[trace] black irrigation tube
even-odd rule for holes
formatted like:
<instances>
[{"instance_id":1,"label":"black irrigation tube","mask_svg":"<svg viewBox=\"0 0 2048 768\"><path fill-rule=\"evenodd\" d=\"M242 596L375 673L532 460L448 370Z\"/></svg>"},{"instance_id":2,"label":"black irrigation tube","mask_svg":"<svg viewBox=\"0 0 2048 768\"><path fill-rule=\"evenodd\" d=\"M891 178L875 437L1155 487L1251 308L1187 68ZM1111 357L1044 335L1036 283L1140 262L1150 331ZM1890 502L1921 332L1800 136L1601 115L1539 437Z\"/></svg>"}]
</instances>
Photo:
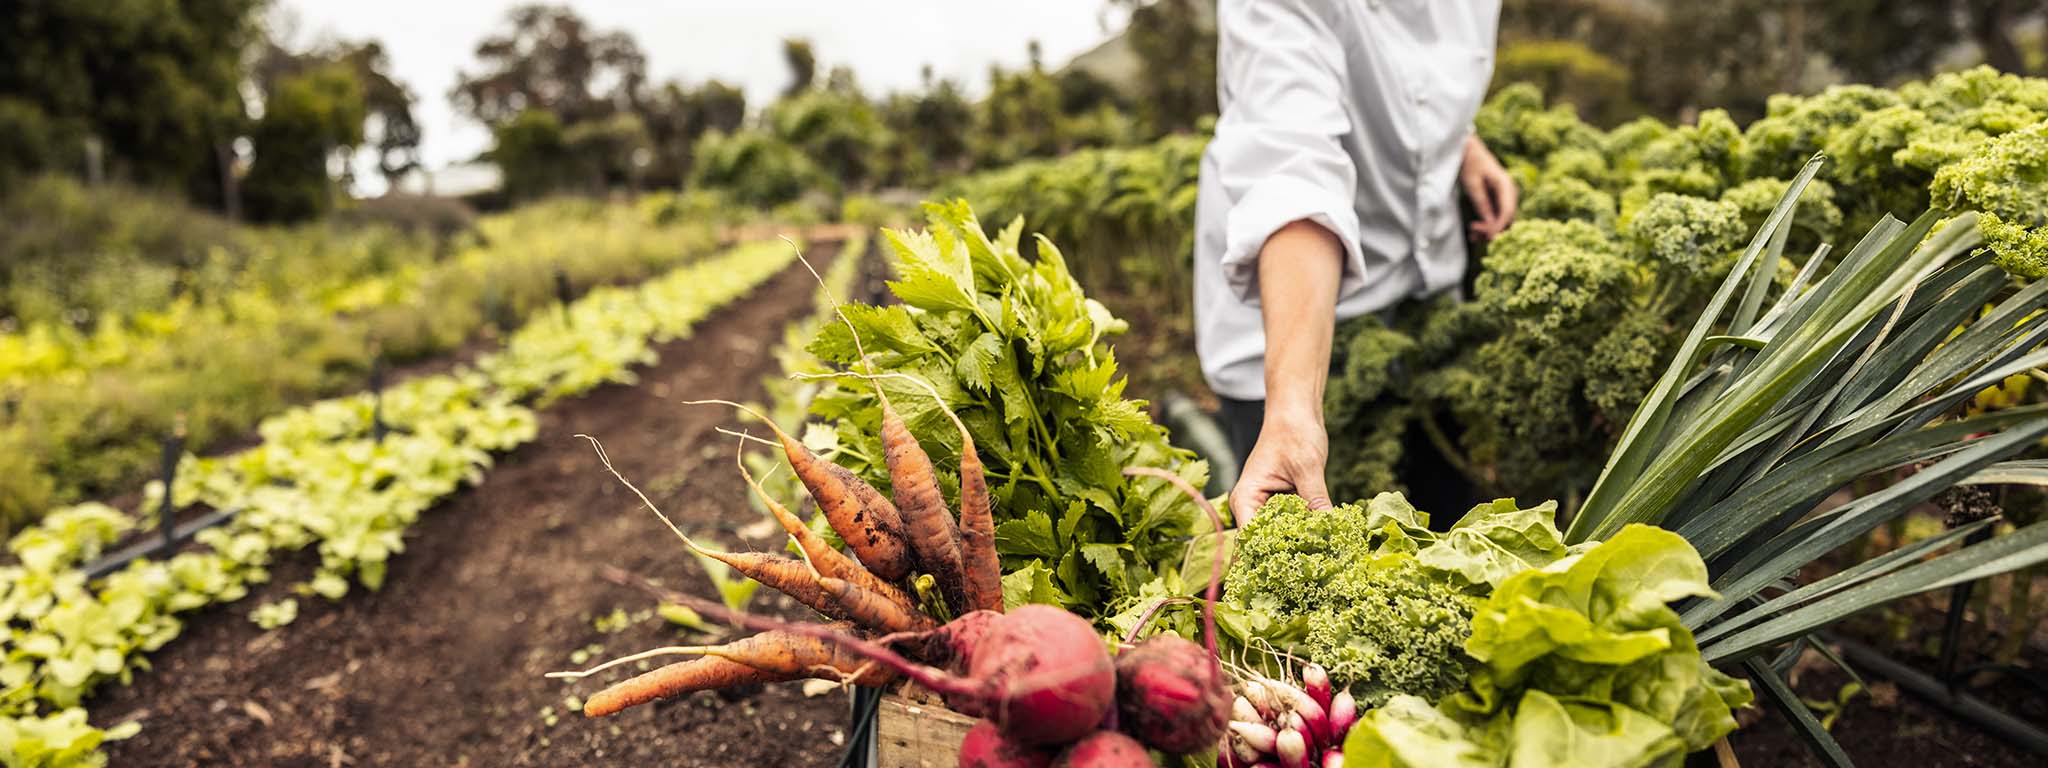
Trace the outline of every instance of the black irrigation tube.
<instances>
[{"instance_id":1,"label":"black irrigation tube","mask_svg":"<svg viewBox=\"0 0 2048 768\"><path fill-rule=\"evenodd\" d=\"M1944 681L1859 642L1824 634L1824 640L1841 648L1844 658L1859 667L1891 680L1912 693L1937 705L1959 718L1979 726L2014 745L2040 755L2048 755L2048 731L2020 719L1956 686L1953 681Z\"/></svg>"}]
</instances>

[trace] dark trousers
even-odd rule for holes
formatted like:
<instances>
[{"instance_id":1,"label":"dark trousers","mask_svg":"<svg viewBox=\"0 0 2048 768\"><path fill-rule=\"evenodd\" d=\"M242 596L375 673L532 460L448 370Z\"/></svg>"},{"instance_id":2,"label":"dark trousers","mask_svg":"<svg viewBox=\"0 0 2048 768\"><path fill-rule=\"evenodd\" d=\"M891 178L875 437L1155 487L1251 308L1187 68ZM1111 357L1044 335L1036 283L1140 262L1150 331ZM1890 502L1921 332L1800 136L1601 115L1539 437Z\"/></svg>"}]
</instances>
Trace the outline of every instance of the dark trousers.
<instances>
[{"instance_id":1,"label":"dark trousers","mask_svg":"<svg viewBox=\"0 0 2048 768\"><path fill-rule=\"evenodd\" d=\"M1263 400L1242 400L1218 396L1219 406L1217 415L1239 467L1243 467L1258 438L1262 426L1265 407Z\"/></svg>"}]
</instances>

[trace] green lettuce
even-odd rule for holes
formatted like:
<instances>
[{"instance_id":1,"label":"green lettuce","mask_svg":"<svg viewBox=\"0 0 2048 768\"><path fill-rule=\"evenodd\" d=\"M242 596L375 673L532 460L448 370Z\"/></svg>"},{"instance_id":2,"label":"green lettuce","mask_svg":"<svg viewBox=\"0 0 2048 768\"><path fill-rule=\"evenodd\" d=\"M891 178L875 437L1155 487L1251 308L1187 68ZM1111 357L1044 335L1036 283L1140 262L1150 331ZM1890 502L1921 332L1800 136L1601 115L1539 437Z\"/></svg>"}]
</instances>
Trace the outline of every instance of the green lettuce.
<instances>
[{"instance_id":1,"label":"green lettuce","mask_svg":"<svg viewBox=\"0 0 2048 768\"><path fill-rule=\"evenodd\" d=\"M1753 698L1746 683L1710 668L1669 602L1694 597L1713 597L1704 561L1682 537L1652 526L1629 525L1609 541L1504 579L1474 613L1464 651L1475 662L1462 688L1431 706L1425 698L1403 695L1366 714L1345 743L1346 758L1368 766L1643 766L1669 764L1688 752L1705 748L1737 727L1731 712Z\"/></svg>"}]
</instances>

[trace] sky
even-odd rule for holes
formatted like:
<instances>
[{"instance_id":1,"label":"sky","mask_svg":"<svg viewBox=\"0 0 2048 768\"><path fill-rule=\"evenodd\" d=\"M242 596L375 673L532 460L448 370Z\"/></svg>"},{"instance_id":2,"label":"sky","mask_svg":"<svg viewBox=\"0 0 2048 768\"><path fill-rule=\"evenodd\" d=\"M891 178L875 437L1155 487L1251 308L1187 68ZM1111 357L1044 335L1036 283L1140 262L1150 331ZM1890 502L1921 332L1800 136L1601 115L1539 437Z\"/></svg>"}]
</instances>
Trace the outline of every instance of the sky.
<instances>
[{"instance_id":1,"label":"sky","mask_svg":"<svg viewBox=\"0 0 2048 768\"><path fill-rule=\"evenodd\" d=\"M674 78L693 83L715 78L744 87L751 108L769 101L788 81L779 41L790 36L810 39L817 56L819 79L834 65L849 65L869 93L917 88L924 64L980 94L990 65L1023 66L1028 41L1039 40L1049 67L1093 47L1122 23L1103 0L1035 0L1020 2L913 0L811 1L789 0L572 0L566 3L598 29L630 31L647 57L651 82ZM270 25L296 47L333 39L380 39L391 60L394 74L412 89L423 134L421 152L428 168L466 160L487 148L490 136L482 126L456 113L447 98L461 68L475 68L474 48L483 37L505 30L507 13L519 0L283 0L273 12Z\"/></svg>"}]
</instances>

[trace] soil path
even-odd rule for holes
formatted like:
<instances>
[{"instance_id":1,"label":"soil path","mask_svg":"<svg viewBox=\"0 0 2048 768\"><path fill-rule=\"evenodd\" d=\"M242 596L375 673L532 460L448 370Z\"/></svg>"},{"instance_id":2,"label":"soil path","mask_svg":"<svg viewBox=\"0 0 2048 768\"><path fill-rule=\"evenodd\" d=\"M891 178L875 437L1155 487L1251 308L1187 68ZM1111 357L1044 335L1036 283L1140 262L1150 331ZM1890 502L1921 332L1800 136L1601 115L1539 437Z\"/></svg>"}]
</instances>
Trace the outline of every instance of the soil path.
<instances>
[{"instance_id":1,"label":"soil path","mask_svg":"<svg viewBox=\"0 0 2048 768\"><path fill-rule=\"evenodd\" d=\"M538 440L500 459L482 482L422 516L380 592L357 591L339 602L303 598L296 623L264 633L247 619L254 606L290 595L286 587L311 572L307 552L278 565L273 582L240 602L192 618L184 636L150 659L155 669L91 702L94 722L106 725L139 718L141 735L109 746L114 766L635 766L830 765L844 736L848 698L837 692L807 698L795 684L689 697L588 721L564 699L599 689L598 680L573 684L543 679L544 672L573 668L572 653L598 644L594 660L685 641L689 636L656 617L600 629L598 618L650 609L650 601L597 578L597 565L610 563L708 597L716 592L670 534L602 469L577 432L599 437L616 465L686 529L732 547L773 548L731 467L733 443L712 430L736 422L726 410L676 404L691 397L760 398L762 379L777 373L769 351L786 323L811 311L812 277L793 266L747 297L705 318L693 337L661 347L661 360L632 387L607 386L542 411ZM796 612L764 591L755 604ZM822 246L810 255L829 259L837 249Z\"/></svg>"}]
</instances>

